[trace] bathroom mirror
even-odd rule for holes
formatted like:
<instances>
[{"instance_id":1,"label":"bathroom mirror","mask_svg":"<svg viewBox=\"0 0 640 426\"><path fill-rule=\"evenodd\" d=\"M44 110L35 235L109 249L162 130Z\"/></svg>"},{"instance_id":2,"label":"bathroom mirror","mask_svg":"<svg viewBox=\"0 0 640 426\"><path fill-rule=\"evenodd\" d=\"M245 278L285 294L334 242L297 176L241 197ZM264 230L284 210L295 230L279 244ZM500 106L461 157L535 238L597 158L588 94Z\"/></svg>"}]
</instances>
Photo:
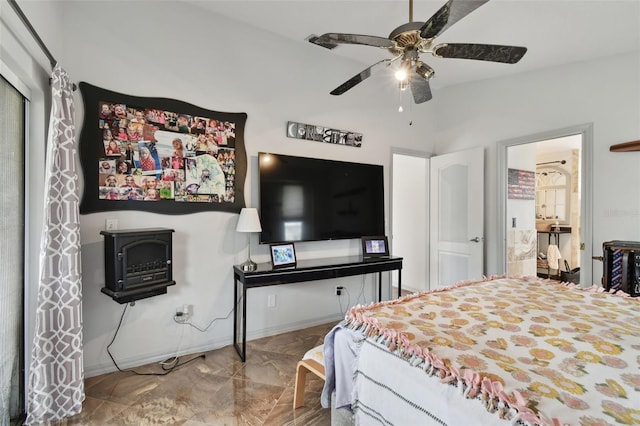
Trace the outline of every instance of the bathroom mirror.
<instances>
[{"instance_id":1,"label":"bathroom mirror","mask_svg":"<svg viewBox=\"0 0 640 426\"><path fill-rule=\"evenodd\" d=\"M570 213L569 209L570 203L570 175L560 168L552 167L538 167L536 170L536 220L546 222L564 224L569 223L570 217Z\"/></svg>"}]
</instances>

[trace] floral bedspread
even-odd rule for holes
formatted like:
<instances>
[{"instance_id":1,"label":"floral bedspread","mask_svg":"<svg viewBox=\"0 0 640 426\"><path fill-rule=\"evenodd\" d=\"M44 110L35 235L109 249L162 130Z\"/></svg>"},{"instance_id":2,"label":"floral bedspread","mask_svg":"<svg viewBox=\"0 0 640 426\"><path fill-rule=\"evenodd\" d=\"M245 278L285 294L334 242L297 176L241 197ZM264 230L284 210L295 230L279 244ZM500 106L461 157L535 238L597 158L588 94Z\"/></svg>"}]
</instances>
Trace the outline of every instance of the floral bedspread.
<instances>
[{"instance_id":1,"label":"floral bedspread","mask_svg":"<svg viewBox=\"0 0 640 426\"><path fill-rule=\"evenodd\" d=\"M488 409L505 418L528 424L599 425L640 424L640 299L607 293L598 288L582 289L572 284L530 278L495 278L482 281L461 283L445 289L410 295L400 299L352 308L347 315L347 326L362 331L424 370L426 374L438 374L444 382L457 387L469 398L481 398Z\"/></svg>"}]
</instances>

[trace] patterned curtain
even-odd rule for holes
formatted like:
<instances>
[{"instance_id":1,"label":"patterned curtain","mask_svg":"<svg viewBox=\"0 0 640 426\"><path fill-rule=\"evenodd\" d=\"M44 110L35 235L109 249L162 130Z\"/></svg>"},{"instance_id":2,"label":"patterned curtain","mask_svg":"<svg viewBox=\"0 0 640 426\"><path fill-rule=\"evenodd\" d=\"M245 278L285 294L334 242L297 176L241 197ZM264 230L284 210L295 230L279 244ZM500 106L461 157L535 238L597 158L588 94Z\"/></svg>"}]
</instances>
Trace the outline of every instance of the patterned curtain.
<instances>
[{"instance_id":1,"label":"patterned curtain","mask_svg":"<svg viewBox=\"0 0 640 426\"><path fill-rule=\"evenodd\" d=\"M40 271L35 330L29 376L27 424L43 423L59 420L80 413L84 397L83 343L82 328L82 296L80 250L79 205L78 177L76 172L74 109L71 85L68 74L57 64L51 74L52 102L47 147L45 189L45 207L40 254Z\"/></svg>"}]
</instances>

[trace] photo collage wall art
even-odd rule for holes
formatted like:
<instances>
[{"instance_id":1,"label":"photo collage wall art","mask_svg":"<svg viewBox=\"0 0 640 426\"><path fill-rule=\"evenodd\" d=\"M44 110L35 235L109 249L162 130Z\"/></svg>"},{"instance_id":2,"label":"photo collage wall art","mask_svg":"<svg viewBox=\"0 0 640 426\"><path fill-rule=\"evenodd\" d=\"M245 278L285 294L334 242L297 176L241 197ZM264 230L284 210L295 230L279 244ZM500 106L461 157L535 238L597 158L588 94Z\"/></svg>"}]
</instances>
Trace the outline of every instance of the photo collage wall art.
<instances>
[{"instance_id":1,"label":"photo collage wall art","mask_svg":"<svg viewBox=\"0 0 640 426\"><path fill-rule=\"evenodd\" d=\"M92 141L83 134L83 145L94 144L92 151L98 154L93 165L98 177L96 184L97 198L102 205L124 201L128 205L152 202L170 204L214 204L221 207L238 206L238 151L237 122L229 114L203 110L197 111L187 111L191 105L187 104L182 109L179 102L173 101L174 105L154 105L153 98L146 100L119 99L114 101L112 97L102 96L94 106L93 111L85 109L86 120L93 120L97 126L98 132ZM245 149L241 149L243 160L239 164L246 164ZM238 114L243 126L245 114ZM83 163L83 169L92 169ZM190 212L194 210L188 209L179 212ZM177 212L161 209L169 213Z\"/></svg>"},{"instance_id":2,"label":"photo collage wall art","mask_svg":"<svg viewBox=\"0 0 640 426\"><path fill-rule=\"evenodd\" d=\"M119 104L100 101L98 118L103 140L95 142L103 144L105 155L99 159L97 166L100 172L99 181L99 199L110 200L147 201L173 200L179 202L208 202L221 203L234 201L235 161L235 123L219 121L210 117L201 117L133 105Z\"/></svg>"}]
</instances>

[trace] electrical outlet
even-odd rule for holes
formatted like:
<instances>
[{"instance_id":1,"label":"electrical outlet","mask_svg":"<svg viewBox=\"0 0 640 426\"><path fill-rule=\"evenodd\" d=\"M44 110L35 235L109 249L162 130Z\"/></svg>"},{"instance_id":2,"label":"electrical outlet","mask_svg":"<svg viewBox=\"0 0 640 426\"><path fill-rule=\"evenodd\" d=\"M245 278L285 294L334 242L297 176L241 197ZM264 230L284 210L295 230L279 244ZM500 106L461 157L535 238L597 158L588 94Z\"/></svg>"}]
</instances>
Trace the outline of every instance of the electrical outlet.
<instances>
[{"instance_id":1,"label":"electrical outlet","mask_svg":"<svg viewBox=\"0 0 640 426\"><path fill-rule=\"evenodd\" d=\"M338 296L340 296L342 294L342 290L345 288L341 286L336 286L335 290L335 294Z\"/></svg>"},{"instance_id":2,"label":"electrical outlet","mask_svg":"<svg viewBox=\"0 0 640 426\"><path fill-rule=\"evenodd\" d=\"M183 316L184 314L187 318L191 318L191 317L193 314L193 305L189 304L185 304L184 306L183 304Z\"/></svg>"},{"instance_id":3,"label":"electrical outlet","mask_svg":"<svg viewBox=\"0 0 640 426\"><path fill-rule=\"evenodd\" d=\"M105 226L105 228L107 231L116 230L118 229L118 220L116 219L106 219Z\"/></svg>"},{"instance_id":4,"label":"electrical outlet","mask_svg":"<svg viewBox=\"0 0 640 426\"><path fill-rule=\"evenodd\" d=\"M189 321L190 317L192 313L192 305L189 305L185 304L181 306L176 308L175 317L176 322L183 323Z\"/></svg>"},{"instance_id":5,"label":"electrical outlet","mask_svg":"<svg viewBox=\"0 0 640 426\"><path fill-rule=\"evenodd\" d=\"M272 294L270 295L268 295L267 306L267 307L271 308L275 308L276 306L276 295Z\"/></svg>"}]
</instances>

